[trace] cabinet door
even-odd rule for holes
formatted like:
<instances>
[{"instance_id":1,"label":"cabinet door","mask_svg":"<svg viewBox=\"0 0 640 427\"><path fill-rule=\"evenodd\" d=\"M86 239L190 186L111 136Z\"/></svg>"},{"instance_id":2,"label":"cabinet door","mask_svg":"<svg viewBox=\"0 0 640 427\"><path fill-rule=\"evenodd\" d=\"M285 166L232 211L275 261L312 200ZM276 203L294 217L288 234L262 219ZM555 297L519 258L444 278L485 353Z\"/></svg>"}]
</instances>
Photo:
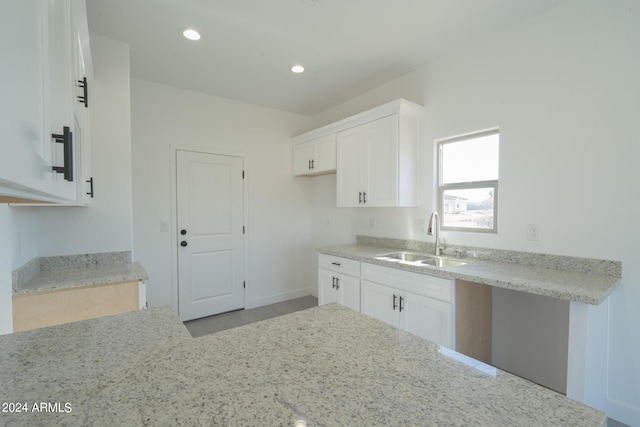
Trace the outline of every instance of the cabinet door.
<instances>
[{"instance_id":1,"label":"cabinet door","mask_svg":"<svg viewBox=\"0 0 640 427\"><path fill-rule=\"evenodd\" d=\"M317 139L313 141L314 147L314 155L313 160L314 160L312 172L315 173L321 173L336 170L336 134L332 134Z\"/></svg>"},{"instance_id":2,"label":"cabinet door","mask_svg":"<svg viewBox=\"0 0 640 427\"><path fill-rule=\"evenodd\" d=\"M360 279L356 277L340 274L336 276L338 280L336 293L337 295L337 302L350 308L357 311L360 311Z\"/></svg>"},{"instance_id":3,"label":"cabinet door","mask_svg":"<svg viewBox=\"0 0 640 427\"><path fill-rule=\"evenodd\" d=\"M399 328L421 337L435 343L451 348L453 348L454 342L452 334L453 331L452 304L408 292L404 292L401 296L402 298L401 311L399 311Z\"/></svg>"},{"instance_id":4,"label":"cabinet door","mask_svg":"<svg viewBox=\"0 0 640 427\"><path fill-rule=\"evenodd\" d=\"M51 189L53 176L51 172L50 153L51 144L44 134L43 103L43 15L46 7L42 2L34 0L0 1L0 55L2 62L0 69L0 127L2 131L0 142L0 184L6 185L0 194L7 194L19 197L28 197L29 188L48 193Z\"/></svg>"},{"instance_id":5,"label":"cabinet door","mask_svg":"<svg viewBox=\"0 0 640 427\"><path fill-rule=\"evenodd\" d=\"M314 153L314 146L312 141L311 141L300 144L293 146L293 171L294 175L306 175L311 173L311 161L313 157Z\"/></svg>"},{"instance_id":6,"label":"cabinet door","mask_svg":"<svg viewBox=\"0 0 640 427\"><path fill-rule=\"evenodd\" d=\"M337 207L353 207L362 206L361 192L365 191L366 161L366 153L363 148L366 126L359 126L354 128L338 133L337 138Z\"/></svg>"},{"instance_id":7,"label":"cabinet door","mask_svg":"<svg viewBox=\"0 0 640 427\"><path fill-rule=\"evenodd\" d=\"M73 92L71 101L74 125L74 149L77 189L77 204L86 206L91 202L93 193L91 161L91 144L89 122L89 105L92 80L91 54L89 50L88 27L85 2L81 0L71 0L71 53L73 88Z\"/></svg>"},{"instance_id":8,"label":"cabinet door","mask_svg":"<svg viewBox=\"0 0 640 427\"><path fill-rule=\"evenodd\" d=\"M367 172L366 201L365 206L374 207L397 206L398 200L398 115L396 114L372 122L367 125L366 138L366 168Z\"/></svg>"},{"instance_id":9,"label":"cabinet door","mask_svg":"<svg viewBox=\"0 0 640 427\"><path fill-rule=\"evenodd\" d=\"M361 280L361 301L360 306L361 312L391 325L397 327L398 325L398 313L399 293L393 288L364 280Z\"/></svg>"},{"instance_id":10,"label":"cabinet door","mask_svg":"<svg viewBox=\"0 0 640 427\"><path fill-rule=\"evenodd\" d=\"M74 92L73 79L73 73L71 67L71 34L70 5L68 1L58 0L49 0L45 3L47 7L47 18L44 24L46 28L44 42L45 60L44 58L45 139L51 143L52 150L51 161L53 166L63 166L70 167L74 173L73 163L77 161L74 155L69 165L65 164L64 145L57 142L52 138L52 134L62 134L64 127L69 127L73 135L74 123L72 112L72 96ZM68 200L75 200L77 196L77 186L74 181L66 180L63 174L54 172L54 194ZM73 180L77 179L74 175Z\"/></svg>"},{"instance_id":11,"label":"cabinet door","mask_svg":"<svg viewBox=\"0 0 640 427\"><path fill-rule=\"evenodd\" d=\"M334 279L337 275L336 273L328 270L322 269L318 269L318 305L329 304L327 303L337 302L337 294L333 284L335 283Z\"/></svg>"}]
</instances>

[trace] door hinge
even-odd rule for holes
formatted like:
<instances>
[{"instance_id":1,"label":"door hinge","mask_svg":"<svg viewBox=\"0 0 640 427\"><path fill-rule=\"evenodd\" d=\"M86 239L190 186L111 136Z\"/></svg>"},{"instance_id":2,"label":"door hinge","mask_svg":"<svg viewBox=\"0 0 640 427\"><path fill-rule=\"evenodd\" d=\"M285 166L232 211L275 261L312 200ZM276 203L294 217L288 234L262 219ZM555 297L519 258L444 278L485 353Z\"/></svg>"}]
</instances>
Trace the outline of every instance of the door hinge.
<instances>
[{"instance_id":1,"label":"door hinge","mask_svg":"<svg viewBox=\"0 0 640 427\"><path fill-rule=\"evenodd\" d=\"M243 289L246 289L246 281L243 281Z\"/></svg>"}]
</instances>

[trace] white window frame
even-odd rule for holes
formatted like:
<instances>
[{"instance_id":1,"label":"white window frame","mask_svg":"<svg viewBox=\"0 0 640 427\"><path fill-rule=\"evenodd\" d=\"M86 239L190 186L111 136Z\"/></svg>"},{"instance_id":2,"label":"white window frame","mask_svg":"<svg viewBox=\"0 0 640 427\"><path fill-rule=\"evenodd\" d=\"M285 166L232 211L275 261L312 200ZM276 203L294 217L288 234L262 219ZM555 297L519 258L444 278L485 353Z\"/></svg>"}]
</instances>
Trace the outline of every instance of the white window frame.
<instances>
[{"instance_id":1,"label":"white window frame","mask_svg":"<svg viewBox=\"0 0 640 427\"><path fill-rule=\"evenodd\" d=\"M484 136L496 134L499 136L499 128L486 129L488 130L479 131L437 140L438 172L437 193L438 191L438 210L441 220L441 229L448 231L460 231L478 233L489 233L496 234L498 231L498 190L499 179L493 180L461 182L446 184L442 184L443 176L443 163L442 148L444 144L453 143ZM455 190L478 189L481 188L491 188L493 191L493 228L463 227L453 227L444 225L444 193L448 190Z\"/></svg>"}]
</instances>

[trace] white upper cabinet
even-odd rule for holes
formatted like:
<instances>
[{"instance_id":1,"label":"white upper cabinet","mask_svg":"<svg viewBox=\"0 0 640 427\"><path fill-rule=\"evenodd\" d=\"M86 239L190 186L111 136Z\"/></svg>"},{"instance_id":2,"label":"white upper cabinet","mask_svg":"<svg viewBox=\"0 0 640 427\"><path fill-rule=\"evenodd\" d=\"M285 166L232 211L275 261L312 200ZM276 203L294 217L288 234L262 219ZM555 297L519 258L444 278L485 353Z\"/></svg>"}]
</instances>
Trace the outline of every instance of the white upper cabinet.
<instances>
[{"instance_id":1,"label":"white upper cabinet","mask_svg":"<svg viewBox=\"0 0 640 427\"><path fill-rule=\"evenodd\" d=\"M335 133L294 145L293 150L293 171L295 176L307 176L333 173L336 169L336 135Z\"/></svg>"},{"instance_id":2,"label":"white upper cabinet","mask_svg":"<svg viewBox=\"0 0 640 427\"><path fill-rule=\"evenodd\" d=\"M7 202L43 202L63 204L76 204L78 200L77 172L82 159L79 149L82 145L82 139L78 142L74 138L77 131L87 119L82 117L75 117L74 106L76 95L74 62L72 6L70 0L10 0L0 2L0 52L5 66L1 67L0 82L3 96L0 101L3 138L0 144L0 200ZM86 9L83 20L86 25ZM88 30L85 36L88 44Z\"/></svg>"},{"instance_id":3,"label":"white upper cabinet","mask_svg":"<svg viewBox=\"0 0 640 427\"><path fill-rule=\"evenodd\" d=\"M408 193L416 188L398 188L399 172L398 115L396 114L338 133L338 149L337 206L342 207L373 206L402 206L406 199L410 199L411 203L415 204L415 196ZM399 196L400 191L404 192L402 202Z\"/></svg>"},{"instance_id":4,"label":"white upper cabinet","mask_svg":"<svg viewBox=\"0 0 640 427\"><path fill-rule=\"evenodd\" d=\"M325 173L335 168L337 176L337 207L368 207L417 206L417 155L419 120L422 113L422 107L402 99L399 99L311 131L293 138L294 175L315 175ZM320 153L326 153L326 162ZM335 143L335 151L330 149ZM323 150L318 148L324 144Z\"/></svg>"}]
</instances>

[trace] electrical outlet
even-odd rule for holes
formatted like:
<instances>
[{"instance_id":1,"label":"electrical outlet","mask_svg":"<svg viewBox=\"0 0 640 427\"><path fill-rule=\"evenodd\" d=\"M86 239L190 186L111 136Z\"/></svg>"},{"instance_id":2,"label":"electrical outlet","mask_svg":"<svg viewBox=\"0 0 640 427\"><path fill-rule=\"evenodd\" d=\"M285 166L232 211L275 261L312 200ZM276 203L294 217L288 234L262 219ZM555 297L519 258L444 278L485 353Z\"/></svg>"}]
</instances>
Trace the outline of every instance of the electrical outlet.
<instances>
[{"instance_id":1,"label":"electrical outlet","mask_svg":"<svg viewBox=\"0 0 640 427\"><path fill-rule=\"evenodd\" d=\"M369 228L370 230L374 230L376 227L376 219L374 218L370 218L369 221Z\"/></svg>"},{"instance_id":2,"label":"electrical outlet","mask_svg":"<svg viewBox=\"0 0 640 427\"><path fill-rule=\"evenodd\" d=\"M527 227L527 239L531 241L539 241L540 239L540 225L538 224L528 224Z\"/></svg>"},{"instance_id":3,"label":"electrical outlet","mask_svg":"<svg viewBox=\"0 0 640 427\"><path fill-rule=\"evenodd\" d=\"M426 223L425 219L414 219L414 231L423 232L425 232Z\"/></svg>"}]
</instances>

